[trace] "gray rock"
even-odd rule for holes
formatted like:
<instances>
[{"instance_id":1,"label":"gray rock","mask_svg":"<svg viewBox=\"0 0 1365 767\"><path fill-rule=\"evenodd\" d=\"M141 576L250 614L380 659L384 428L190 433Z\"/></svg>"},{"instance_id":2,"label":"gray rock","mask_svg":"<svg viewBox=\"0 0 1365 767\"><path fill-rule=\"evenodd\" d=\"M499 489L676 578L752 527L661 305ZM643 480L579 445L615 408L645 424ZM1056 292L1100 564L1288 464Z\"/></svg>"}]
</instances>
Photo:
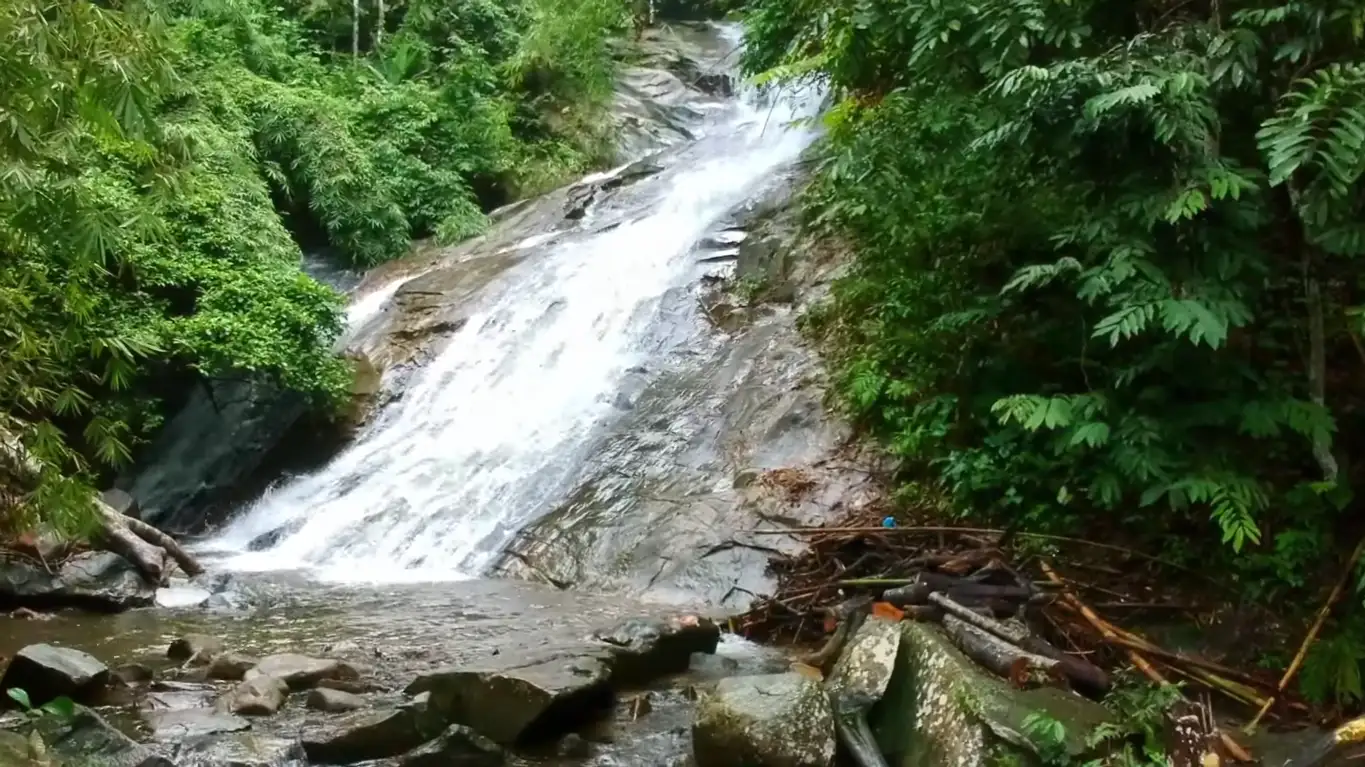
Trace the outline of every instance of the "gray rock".
<instances>
[{"instance_id":1,"label":"gray rock","mask_svg":"<svg viewBox=\"0 0 1365 767\"><path fill-rule=\"evenodd\" d=\"M209 666L206 673L208 678L235 681L244 679L247 672L258 665L259 659L233 652L225 652L214 657Z\"/></svg>"},{"instance_id":2,"label":"gray rock","mask_svg":"<svg viewBox=\"0 0 1365 767\"><path fill-rule=\"evenodd\" d=\"M948 767L980 767L988 762L992 746L1002 744L1038 753L1039 748L1026 737L1024 722L1031 714L1041 713L1066 723L1066 748L1073 757L1083 756L1089 736L1100 725L1113 720L1102 706L1065 690L1048 687L1020 690L988 673L958 651L934 626L907 620L899 625L902 634L894 684L890 685L880 705L873 710L870 722L877 742L893 767L933 764Z\"/></svg>"},{"instance_id":3,"label":"gray rock","mask_svg":"<svg viewBox=\"0 0 1365 767\"><path fill-rule=\"evenodd\" d=\"M116 611L153 604L157 587L145 579L130 562L111 552L79 552L66 560L51 573L39 563L16 559L0 564L0 601L20 605L40 603L44 605L71 605L105 611Z\"/></svg>"},{"instance_id":4,"label":"gray rock","mask_svg":"<svg viewBox=\"0 0 1365 767\"><path fill-rule=\"evenodd\" d=\"M343 691L320 687L309 692L306 701L307 707L324 712L339 713L351 711L363 708L366 704L365 699L355 694Z\"/></svg>"},{"instance_id":5,"label":"gray rock","mask_svg":"<svg viewBox=\"0 0 1365 767\"><path fill-rule=\"evenodd\" d=\"M209 665L215 656L225 651L225 645L221 639L203 634L188 634L173 641L168 648L167 656L170 660L180 662L188 662L193 665Z\"/></svg>"},{"instance_id":6,"label":"gray rock","mask_svg":"<svg viewBox=\"0 0 1365 767\"><path fill-rule=\"evenodd\" d=\"M251 725L246 719L232 714L215 711L209 708L157 710L146 712L145 718L152 729L154 739L162 741L178 741L186 739L225 733L239 732L250 729Z\"/></svg>"},{"instance_id":7,"label":"gray rock","mask_svg":"<svg viewBox=\"0 0 1365 767\"><path fill-rule=\"evenodd\" d=\"M250 731L191 738L178 742L173 753L176 767L290 767L306 764L306 757L299 742L295 739Z\"/></svg>"},{"instance_id":8,"label":"gray rock","mask_svg":"<svg viewBox=\"0 0 1365 767\"><path fill-rule=\"evenodd\" d=\"M39 717L33 725L46 745L48 753L59 764L83 767L174 767L165 756L146 746L139 744L117 730L96 713L80 705L70 719L54 717Z\"/></svg>"},{"instance_id":9,"label":"gray rock","mask_svg":"<svg viewBox=\"0 0 1365 767\"><path fill-rule=\"evenodd\" d=\"M307 689L316 686L322 679L354 680L359 678L358 672L352 667L338 660L317 659L295 654L279 654L265 657L245 675L247 679L258 673L284 681L293 690Z\"/></svg>"},{"instance_id":10,"label":"gray rock","mask_svg":"<svg viewBox=\"0 0 1365 767\"><path fill-rule=\"evenodd\" d=\"M140 663L127 663L116 668L111 672L114 676L126 685L146 684L151 682L155 677L153 670L147 665Z\"/></svg>"},{"instance_id":11,"label":"gray rock","mask_svg":"<svg viewBox=\"0 0 1365 767\"><path fill-rule=\"evenodd\" d=\"M425 700L415 700L399 707L375 711L358 711L315 724L303 733L302 746L311 763L332 764L346 764L396 756L415 748L440 734L445 726L440 716L430 709Z\"/></svg>"},{"instance_id":12,"label":"gray rock","mask_svg":"<svg viewBox=\"0 0 1365 767\"><path fill-rule=\"evenodd\" d=\"M867 618L849 641L834 667L826 683L836 701L859 702L868 707L883 697L893 673L902 637L900 623L872 615Z\"/></svg>"},{"instance_id":13,"label":"gray rock","mask_svg":"<svg viewBox=\"0 0 1365 767\"><path fill-rule=\"evenodd\" d=\"M720 636L719 627L711 620L693 615L683 615L665 619L631 619L621 623L609 630L595 633L594 638L608 645L612 654L612 684L620 686L631 686L641 684L664 675L686 671L693 653L711 654L715 652Z\"/></svg>"},{"instance_id":14,"label":"gray rock","mask_svg":"<svg viewBox=\"0 0 1365 767\"><path fill-rule=\"evenodd\" d=\"M233 713L249 716L265 716L274 714L283 706L288 695L289 687L284 681L274 677L258 674L250 677L239 683L230 695L228 707Z\"/></svg>"},{"instance_id":15,"label":"gray rock","mask_svg":"<svg viewBox=\"0 0 1365 767\"><path fill-rule=\"evenodd\" d=\"M555 748L558 755L565 758L580 759L590 756L592 749L591 744L577 733L567 733L559 742Z\"/></svg>"},{"instance_id":16,"label":"gray rock","mask_svg":"<svg viewBox=\"0 0 1365 767\"><path fill-rule=\"evenodd\" d=\"M510 744L522 737L553 707L565 710L590 706L602 699L610 697L610 667L604 653L585 649L580 651L553 650L521 656L503 657L497 666L444 670L418 677L404 690L408 694L430 693L432 705L449 722L469 726L500 744Z\"/></svg>"},{"instance_id":17,"label":"gray rock","mask_svg":"<svg viewBox=\"0 0 1365 767\"><path fill-rule=\"evenodd\" d=\"M141 511L136 499L123 489L112 488L101 492L101 500L117 513L136 519L141 519Z\"/></svg>"},{"instance_id":18,"label":"gray rock","mask_svg":"<svg viewBox=\"0 0 1365 767\"><path fill-rule=\"evenodd\" d=\"M505 753L498 745L468 727L453 724L440 736L410 751L399 760L400 767L497 767L505 762Z\"/></svg>"},{"instance_id":19,"label":"gray rock","mask_svg":"<svg viewBox=\"0 0 1365 767\"><path fill-rule=\"evenodd\" d=\"M699 703L692 731L693 751L698 767L831 767L835 756L836 742L833 713L827 694L819 681L793 672L781 674L730 678L721 681L712 694L703 697Z\"/></svg>"},{"instance_id":20,"label":"gray rock","mask_svg":"<svg viewBox=\"0 0 1365 767\"><path fill-rule=\"evenodd\" d=\"M38 706L60 696L66 696L79 702L96 702L105 691L111 676L106 665L86 652L47 644L35 644L23 648L13 658L0 681L0 689L21 688L27 692L32 705Z\"/></svg>"}]
</instances>

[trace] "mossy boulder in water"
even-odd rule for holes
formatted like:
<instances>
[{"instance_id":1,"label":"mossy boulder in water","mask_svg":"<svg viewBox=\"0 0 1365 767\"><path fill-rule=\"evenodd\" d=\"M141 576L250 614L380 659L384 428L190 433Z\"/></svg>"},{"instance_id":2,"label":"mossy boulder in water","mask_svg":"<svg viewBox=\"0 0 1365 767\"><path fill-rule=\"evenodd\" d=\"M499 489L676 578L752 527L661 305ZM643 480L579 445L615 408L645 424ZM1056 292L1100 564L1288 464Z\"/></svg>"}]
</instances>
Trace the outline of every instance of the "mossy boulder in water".
<instances>
[{"instance_id":1,"label":"mossy boulder in water","mask_svg":"<svg viewBox=\"0 0 1365 767\"><path fill-rule=\"evenodd\" d=\"M793 672L778 674L729 678L721 681L714 691L700 700L692 730L693 753L698 767L828 767L833 764L836 747L834 718L829 698L823 686L818 680Z\"/></svg>"},{"instance_id":2,"label":"mossy boulder in water","mask_svg":"<svg viewBox=\"0 0 1365 767\"><path fill-rule=\"evenodd\" d=\"M870 711L869 719L880 746L892 767L982 767L992 749L1000 745L1037 753L1038 749L1026 734L1025 721L1033 713L1048 716L1066 724L1066 749L1075 757L1085 753L1087 737L1101 724L1112 719L1106 708L1068 691L1049 687L1021 690L986 672L962 654L932 625L908 621L901 623L902 639L893 676L883 700Z\"/></svg>"},{"instance_id":3,"label":"mossy boulder in water","mask_svg":"<svg viewBox=\"0 0 1365 767\"><path fill-rule=\"evenodd\" d=\"M358 711L320 723L304 733L301 744L311 763L322 764L345 764L400 755L441 734L445 724L439 714L432 710L426 696L422 696L397 707L377 710Z\"/></svg>"},{"instance_id":4,"label":"mossy boulder in water","mask_svg":"<svg viewBox=\"0 0 1365 767\"><path fill-rule=\"evenodd\" d=\"M119 611L153 604L156 593L156 585L146 580L128 560L111 552L93 551L77 553L51 569L37 560L15 558L0 565L0 600L12 605L43 607L50 606L71 606L107 611Z\"/></svg>"},{"instance_id":5,"label":"mossy boulder in water","mask_svg":"<svg viewBox=\"0 0 1365 767\"><path fill-rule=\"evenodd\" d=\"M24 690L31 705L40 706L58 697L65 696L81 702L96 702L106 691L111 675L106 665L94 657L82 651L48 644L35 644L24 647L11 661L0 681L0 688L7 692L0 705L9 704L8 691L15 688Z\"/></svg>"}]
</instances>

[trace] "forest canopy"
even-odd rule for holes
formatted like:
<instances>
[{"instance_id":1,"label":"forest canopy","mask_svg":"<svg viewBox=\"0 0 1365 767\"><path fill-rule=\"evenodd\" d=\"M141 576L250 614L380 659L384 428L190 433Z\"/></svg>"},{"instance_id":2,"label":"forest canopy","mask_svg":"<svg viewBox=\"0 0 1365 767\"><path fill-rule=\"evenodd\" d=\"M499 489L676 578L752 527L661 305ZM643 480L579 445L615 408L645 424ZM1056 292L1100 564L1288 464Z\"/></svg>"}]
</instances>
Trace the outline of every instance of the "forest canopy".
<instances>
[{"instance_id":1,"label":"forest canopy","mask_svg":"<svg viewBox=\"0 0 1365 767\"><path fill-rule=\"evenodd\" d=\"M0 372L0 435L8 449L16 439L42 468L42 481L23 492L0 466L0 509L11 532L41 521L69 533L89 527L89 487L126 462L198 379L256 376L330 404L348 387L351 373L332 348L343 317L343 298L301 271L302 248L317 249L360 268L404 253L414 237L460 240L481 230L486 210L602 163L609 145L603 117L613 84L610 41L631 23L626 0L352 0L113 0L13 0L0 5Z\"/></svg>"},{"instance_id":2,"label":"forest canopy","mask_svg":"<svg viewBox=\"0 0 1365 767\"><path fill-rule=\"evenodd\" d=\"M951 512L1021 530L1124 539L1237 586L1239 597L1298 619L1342 568L1365 527L1352 499L1365 469L1362 414L1365 222L1365 5L1341 0L1249 0L1223 3L1012 0L752 0L745 65L762 81L823 78L835 95L816 176L804 199L812 225L852 246L853 268L809 325L827 342L838 401L904 461L904 493L918 502L938 497ZM1357 604L1314 649L1302 676L1314 698L1360 703L1365 624Z\"/></svg>"}]
</instances>

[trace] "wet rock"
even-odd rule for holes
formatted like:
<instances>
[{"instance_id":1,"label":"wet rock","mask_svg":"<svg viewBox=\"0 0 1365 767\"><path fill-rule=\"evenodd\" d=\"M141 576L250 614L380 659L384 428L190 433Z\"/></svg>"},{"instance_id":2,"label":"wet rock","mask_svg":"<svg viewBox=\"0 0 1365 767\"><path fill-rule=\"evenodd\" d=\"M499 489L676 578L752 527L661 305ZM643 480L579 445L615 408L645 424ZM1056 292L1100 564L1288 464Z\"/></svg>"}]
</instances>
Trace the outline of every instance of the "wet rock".
<instances>
[{"instance_id":1,"label":"wet rock","mask_svg":"<svg viewBox=\"0 0 1365 767\"><path fill-rule=\"evenodd\" d=\"M406 688L407 695L430 693L432 706L450 722L469 726L498 743L509 744L529 737L553 737L561 727L558 718L580 716L610 699L610 668L604 656L586 649L578 651L549 651L516 657L501 657L502 663L495 667L444 670L420 676Z\"/></svg>"},{"instance_id":2,"label":"wet rock","mask_svg":"<svg viewBox=\"0 0 1365 767\"><path fill-rule=\"evenodd\" d=\"M361 694L380 691L384 689L380 684L360 679L355 680L339 679L322 679L317 683L317 687L355 694Z\"/></svg>"},{"instance_id":3,"label":"wet rock","mask_svg":"<svg viewBox=\"0 0 1365 767\"><path fill-rule=\"evenodd\" d=\"M173 661L195 665L210 665L215 656L225 651L225 645L221 639L203 634L188 634L173 641L168 648L167 657Z\"/></svg>"},{"instance_id":4,"label":"wet rock","mask_svg":"<svg viewBox=\"0 0 1365 767\"><path fill-rule=\"evenodd\" d=\"M686 615L663 619L636 618L625 621L606 631L595 633L595 638L607 644L613 654L612 683L624 686L636 685L664 675L687 670L693 653L713 654L721 637L719 627L711 620L693 615Z\"/></svg>"},{"instance_id":5,"label":"wet rock","mask_svg":"<svg viewBox=\"0 0 1365 767\"><path fill-rule=\"evenodd\" d=\"M214 596L204 589L189 585L180 585L156 589L155 602L157 607L170 608L204 607L208 605Z\"/></svg>"},{"instance_id":6,"label":"wet rock","mask_svg":"<svg viewBox=\"0 0 1365 767\"><path fill-rule=\"evenodd\" d=\"M882 698L893 674L902 636L899 623L888 619L873 616L866 619L847 644L831 672L826 684L836 700L865 702L869 706Z\"/></svg>"},{"instance_id":7,"label":"wet rock","mask_svg":"<svg viewBox=\"0 0 1365 767\"><path fill-rule=\"evenodd\" d=\"M218 712L208 708L189 708L146 711L145 718L152 729L154 739L162 741L177 741L185 739L227 733L238 732L250 729L251 725L245 718L228 713Z\"/></svg>"},{"instance_id":8,"label":"wet rock","mask_svg":"<svg viewBox=\"0 0 1365 767\"><path fill-rule=\"evenodd\" d=\"M982 767L994 745L1002 743L1037 753L1039 749L1025 735L1024 721L1032 714L1041 713L1066 723L1066 749L1074 757L1084 756L1089 735L1112 718L1104 708L1069 691L1049 687L1021 690L986 672L962 654L931 625L909 621L899 624L902 635L893 680L869 720L882 751L892 765L933 764L948 767Z\"/></svg>"},{"instance_id":9,"label":"wet rock","mask_svg":"<svg viewBox=\"0 0 1365 767\"><path fill-rule=\"evenodd\" d=\"M453 724L438 737L412 750L399 760L400 767L497 767L505 762L505 754L498 745L468 727Z\"/></svg>"},{"instance_id":10,"label":"wet rock","mask_svg":"<svg viewBox=\"0 0 1365 767\"><path fill-rule=\"evenodd\" d=\"M150 683L154 678L155 674L151 668L144 664L138 663L128 663L115 668L112 672L113 676L126 685L134 685Z\"/></svg>"},{"instance_id":11,"label":"wet rock","mask_svg":"<svg viewBox=\"0 0 1365 767\"><path fill-rule=\"evenodd\" d=\"M295 739L248 731L190 738L177 743L172 755L177 767L280 767L305 764L306 757L299 742Z\"/></svg>"},{"instance_id":12,"label":"wet rock","mask_svg":"<svg viewBox=\"0 0 1365 767\"><path fill-rule=\"evenodd\" d=\"M296 654L279 654L265 657L252 669L247 672L245 677L250 678L257 674L275 678L284 682L293 690L313 688L323 679L354 680L359 678L358 672L351 666L338 660L318 659Z\"/></svg>"},{"instance_id":13,"label":"wet rock","mask_svg":"<svg viewBox=\"0 0 1365 767\"><path fill-rule=\"evenodd\" d=\"M590 756L592 749L590 744L579 733L569 733L562 738L557 745L556 750L558 755L565 758L580 759Z\"/></svg>"},{"instance_id":14,"label":"wet rock","mask_svg":"<svg viewBox=\"0 0 1365 767\"><path fill-rule=\"evenodd\" d=\"M26 691L32 705L39 706L59 696L66 696L78 702L96 702L107 688L111 675L106 665L86 652L47 644L35 644L23 648L13 658L0 681L0 689L20 688Z\"/></svg>"},{"instance_id":15,"label":"wet rock","mask_svg":"<svg viewBox=\"0 0 1365 767\"><path fill-rule=\"evenodd\" d=\"M0 564L0 601L18 605L71 606L104 611L116 611L153 604L157 587L144 579L134 566L125 559L110 552L80 552L68 558L51 573L40 562L17 559Z\"/></svg>"},{"instance_id":16,"label":"wet rock","mask_svg":"<svg viewBox=\"0 0 1365 767\"><path fill-rule=\"evenodd\" d=\"M0 766L9 767L17 767L34 763L36 760L31 753L29 739L18 732L7 730L0 730Z\"/></svg>"},{"instance_id":17,"label":"wet rock","mask_svg":"<svg viewBox=\"0 0 1365 767\"><path fill-rule=\"evenodd\" d=\"M136 519L141 519L141 510L136 499L126 491L118 488L112 488L101 492L101 498L104 503L118 513Z\"/></svg>"},{"instance_id":18,"label":"wet rock","mask_svg":"<svg viewBox=\"0 0 1365 767\"><path fill-rule=\"evenodd\" d=\"M302 746L311 763L345 764L400 755L439 735L446 726L440 716L434 713L424 700L416 700L399 707L375 711L358 711L315 724L302 735Z\"/></svg>"},{"instance_id":19,"label":"wet rock","mask_svg":"<svg viewBox=\"0 0 1365 767\"><path fill-rule=\"evenodd\" d=\"M320 687L309 692L305 702L308 708L325 712L338 713L351 711L363 708L366 704L366 700L358 695L343 691Z\"/></svg>"},{"instance_id":20,"label":"wet rock","mask_svg":"<svg viewBox=\"0 0 1365 767\"><path fill-rule=\"evenodd\" d=\"M275 714L284 704L290 691L287 683L275 677L262 674L256 674L239 683L232 692L228 707L234 713L246 716L265 716Z\"/></svg>"},{"instance_id":21,"label":"wet rock","mask_svg":"<svg viewBox=\"0 0 1365 767\"><path fill-rule=\"evenodd\" d=\"M67 720L57 717L38 717L33 724L44 743L50 757L58 764L86 767L175 767L165 757L149 747L139 744L120 732L92 710L78 705L73 716Z\"/></svg>"},{"instance_id":22,"label":"wet rock","mask_svg":"<svg viewBox=\"0 0 1365 767\"><path fill-rule=\"evenodd\" d=\"M233 681L242 680L249 670L257 666L259 659L233 652L225 652L214 657L208 667L207 678Z\"/></svg>"},{"instance_id":23,"label":"wet rock","mask_svg":"<svg viewBox=\"0 0 1365 767\"><path fill-rule=\"evenodd\" d=\"M830 767L833 763L836 745L833 714L827 694L819 682L796 673L729 678L721 681L713 693L701 698L692 730L693 751L698 767Z\"/></svg>"}]
</instances>

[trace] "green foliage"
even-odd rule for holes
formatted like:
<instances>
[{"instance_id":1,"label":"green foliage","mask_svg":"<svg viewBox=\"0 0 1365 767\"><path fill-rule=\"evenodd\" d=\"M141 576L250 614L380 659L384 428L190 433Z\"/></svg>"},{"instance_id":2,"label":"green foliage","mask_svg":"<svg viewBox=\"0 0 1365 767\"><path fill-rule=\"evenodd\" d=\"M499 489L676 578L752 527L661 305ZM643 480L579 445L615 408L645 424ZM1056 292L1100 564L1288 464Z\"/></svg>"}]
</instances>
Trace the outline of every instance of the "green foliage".
<instances>
[{"instance_id":1,"label":"green foliage","mask_svg":"<svg viewBox=\"0 0 1365 767\"><path fill-rule=\"evenodd\" d=\"M28 692L22 688L15 687L6 689L7 696L18 704L28 716L48 716L66 720L75 715L75 703L68 696L59 696L38 707L33 706Z\"/></svg>"},{"instance_id":2,"label":"green foliage","mask_svg":"<svg viewBox=\"0 0 1365 767\"><path fill-rule=\"evenodd\" d=\"M301 247L325 247L353 265L368 266L402 255L413 238L430 236L449 244L481 232L488 209L529 188L552 185L599 162L614 63L607 38L623 30L625 0L493 0L355 4L333 0L135 0L50 2L18 0L0 6L0 360L0 529L20 530L42 524L73 535L94 529L89 489L128 461L197 378L260 377L312 396L320 406L336 406L348 388L350 372L331 347L342 323L342 297L300 272ZM359 36L360 59L352 55L352 33Z\"/></svg>"},{"instance_id":3,"label":"green foliage","mask_svg":"<svg viewBox=\"0 0 1365 767\"><path fill-rule=\"evenodd\" d=\"M1361 472L1359 373L1365 214L1365 11L1337 0L1251 0L1220 6L1019 0L753 1L745 65L762 81L826 77L836 99L815 180L805 198L813 226L854 242L858 256L818 325L829 345L840 402L905 461L909 479L936 481L965 513L1029 530L1143 537L1172 557L1227 572L1256 600L1297 607L1316 602L1321 575L1342 559L1338 543L1358 535L1344 512ZM1338 695L1358 689L1359 674L1338 663Z\"/></svg>"}]
</instances>

